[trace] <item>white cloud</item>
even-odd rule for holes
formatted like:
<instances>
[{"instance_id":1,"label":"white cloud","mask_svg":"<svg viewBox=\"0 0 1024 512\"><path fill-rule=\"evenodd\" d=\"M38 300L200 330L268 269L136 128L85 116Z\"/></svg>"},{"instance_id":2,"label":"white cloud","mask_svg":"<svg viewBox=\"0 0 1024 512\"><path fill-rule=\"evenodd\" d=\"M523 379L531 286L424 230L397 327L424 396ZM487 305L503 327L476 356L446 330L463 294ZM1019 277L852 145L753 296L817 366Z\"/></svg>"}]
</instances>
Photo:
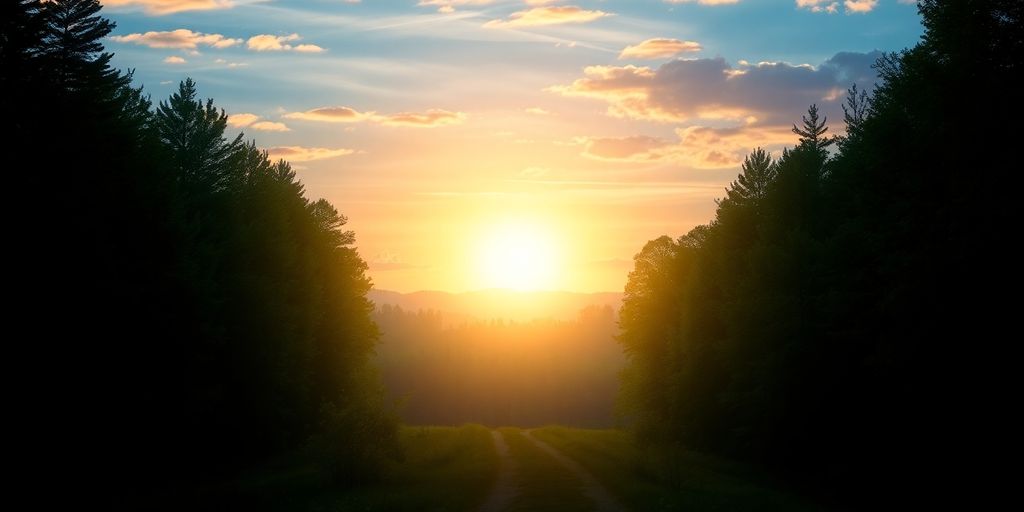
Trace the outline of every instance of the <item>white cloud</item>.
<instances>
[{"instance_id":1,"label":"white cloud","mask_svg":"<svg viewBox=\"0 0 1024 512\"><path fill-rule=\"evenodd\" d=\"M741 0L663 0L667 3L673 4L692 3L698 3L702 5L711 5L709 6L736 4Z\"/></svg>"},{"instance_id":2,"label":"white cloud","mask_svg":"<svg viewBox=\"0 0 1024 512\"><path fill-rule=\"evenodd\" d=\"M317 53L325 51L322 47L311 44L305 44L293 45L289 43L302 39L298 34L294 33L286 36L278 36L267 34L262 34L250 37L247 42L248 49L255 51L293 51L309 53Z\"/></svg>"},{"instance_id":3,"label":"white cloud","mask_svg":"<svg viewBox=\"0 0 1024 512\"><path fill-rule=\"evenodd\" d=\"M151 48L168 48L193 50L202 45L218 48L225 48L243 43L242 39L229 38L219 34L206 34L185 29L178 29L170 31L154 31L113 36L110 37L113 41L147 46Z\"/></svg>"},{"instance_id":4,"label":"white cloud","mask_svg":"<svg viewBox=\"0 0 1024 512\"><path fill-rule=\"evenodd\" d=\"M164 63L173 64L185 64L187 61L183 58L179 56L169 56L162 60Z\"/></svg>"},{"instance_id":5,"label":"white cloud","mask_svg":"<svg viewBox=\"0 0 1024 512\"><path fill-rule=\"evenodd\" d=\"M847 13L866 13L872 11L877 6L878 0L844 0L844 6Z\"/></svg>"}]
</instances>

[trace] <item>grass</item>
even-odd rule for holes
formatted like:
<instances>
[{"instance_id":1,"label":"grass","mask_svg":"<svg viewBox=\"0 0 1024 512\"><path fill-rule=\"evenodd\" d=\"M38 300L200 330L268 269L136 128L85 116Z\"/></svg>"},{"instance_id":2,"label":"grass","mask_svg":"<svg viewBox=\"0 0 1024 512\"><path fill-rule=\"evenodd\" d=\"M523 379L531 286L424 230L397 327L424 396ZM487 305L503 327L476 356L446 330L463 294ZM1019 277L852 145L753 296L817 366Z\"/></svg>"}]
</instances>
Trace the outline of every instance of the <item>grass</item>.
<instances>
[{"instance_id":1,"label":"grass","mask_svg":"<svg viewBox=\"0 0 1024 512\"><path fill-rule=\"evenodd\" d=\"M403 427L400 434L404 455L404 461L388 464L385 478L380 482L345 488L332 487L317 466L299 455L283 459L244 476L236 483L229 499L235 505L242 504L246 510L327 511L462 511L475 509L483 502L496 477L497 457L489 429L478 425L466 425L461 427Z\"/></svg>"},{"instance_id":2,"label":"grass","mask_svg":"<svg viewBox=\"0 0 1024 512\"><path fill-rule=\"evenodd\" d=\"M512 428L501 428L500 431L508 444L510 453L517 466L517 473L519 480L519 494L513 501L507 512L584 512L592 510L593 504L582 492L582 484L578 478L553 458L523 436L520 429Z\"/></svg>"},{"instance_id":3,"label":"grass","mask_svg":"<svg viewBox=\"0 0 1024 512\"><path fill-rule=\"evenodd\" d=\"M778 490L765 482L766 478L745 466L710 456L682 450L671 457L676 474L672 482L666 481L654 462L655 454L643 454L633 443L629 435L618 430L590 430L561 427L547 427L533 430L532 436L545 442L582 465L628 508L639 511L770 510L817 510L815 506L792 494Z\"/></svg>"}]
</instances>

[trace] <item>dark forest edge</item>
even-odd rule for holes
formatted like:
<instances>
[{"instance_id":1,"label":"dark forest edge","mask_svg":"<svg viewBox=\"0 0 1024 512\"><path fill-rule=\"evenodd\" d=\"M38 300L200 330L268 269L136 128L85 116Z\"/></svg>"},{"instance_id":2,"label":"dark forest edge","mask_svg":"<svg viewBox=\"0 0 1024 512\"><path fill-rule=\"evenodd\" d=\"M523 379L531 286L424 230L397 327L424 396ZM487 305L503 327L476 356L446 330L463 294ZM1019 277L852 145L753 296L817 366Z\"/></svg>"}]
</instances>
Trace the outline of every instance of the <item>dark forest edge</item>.
<instances>
[{"instance_id":1,"label":"dark forest edge","mask_svg":"<svg viewBox=\"0 0 1024 512\"><path fill-rule=\"evenodd\" d=\"M23 303L40 338L67 346L54 362L73 379L75 396L61 416L73 419L74 445L62 458L77 479L116 482L116 490L87 486L103 502L134 508L196 509L218 483L253 465L286 452L307 452L335 485L350 485L375 479L389 460L399 459L398 422L370 359L379 333L371 317L373 305L365 296L371 286L344 217L326 200L309 201L288 162L273 162L251 141L224 138L227 116L211 102L199 99L196 84L186 79L172 96L156 105L131 82L132 74L113 69L100 41L114 28L95 0L3 1L0 54L2 114L15 125L6 143L32 162L27 189L47 197L21 210L40 212L19 234L29 252L21 268L27 281ZM56 122L62 137L52 135Z\"/></svg>"},{"instance_id":2,"label":"dark forest edge","mask_svg":"<svg viewBox=\"0 0 1024 512\"><path fill-rule=\"evenodd\" d=\"M1008 201L992 200L992 185L1008 181L1016 145L1007 130L982 129L983 99L1019 80L1024 52L1023 3L1015 0L919 1L925 32L917 47L884 56L875 64L880 80L873 91L850 90L844 108L845 135L833 136L813 105L795 131L801 142L774 160L760 148L750 153L711 221L678 238L663 237L649 242L635 258L620 315L621 340L629 360L622 385L623 405L638 440L664 458L668 478L685 482L685 469L673 476L675 454L694 449L749 461L795 479L833 505L894 506L936 500L935 488L962 489L962 457L974 440L959 425L980 421L981 400L973 394L974 344L998 341L1000 329L1014 316L1005 303L985 298L1011 264L1000 247L1005 223L1015 217ZM1000 102L1000 118L1020 120L1020 101Z\"/></svg>"},{"instance_id":3,"label":"dark forest edge","mask_svg":"<svg viewBox=\"0 0 1024 512\"><path fill-rule=\"evenodd\" d=\"M113 29L95 0L12 0L0 6L0 112L12 125L6 149L32 158L24 167L24 194L12 203L19 249L17 314L33 329L30 361L62 400L31 404L31 418L55 418L42 430L60 443L61 474L118 484L86 491L112 506L197 509L222 481L283 454L305 453L332 487L351 487L393 472L406 438L369 358L379 335L366 294L371 286L344 217L326 201L309 201L287 162L272 162L251 142L223 137L227 117L185 80L174 95L155 106L128 74L113 69L100 41ZM920 1L925 34L919 46L879 60L880 85L867 95L850 94L844 137L830 138L812 108L799 132L802 141L774 162L763 152L752 152L711 222L679 238L654 239L636 258L620 318L621 340L631 363L623 381L622 406L641 449L660 454L658 477L672 489L687 472L677 464L689 448L749 461L810 488L829 504L857 504L885 498L911 502L952 477L950 455L972 440L949 435L952 421L983 418L971 387L950 375L976 368L970 346L1004 339L1002 319L1015 318L1009 304L985 299L1011 266L1004 225L1016 216L1014 200L992 200L992 187L1011 183L1016 131L982 123L992 116L977 104L1017 82L1021 73L1023 4L1015 0ZM1020 102L1004 101L999 117L1022 120ZM467 444L484 437L467 429Z\"/></svg>"}]
</instances>

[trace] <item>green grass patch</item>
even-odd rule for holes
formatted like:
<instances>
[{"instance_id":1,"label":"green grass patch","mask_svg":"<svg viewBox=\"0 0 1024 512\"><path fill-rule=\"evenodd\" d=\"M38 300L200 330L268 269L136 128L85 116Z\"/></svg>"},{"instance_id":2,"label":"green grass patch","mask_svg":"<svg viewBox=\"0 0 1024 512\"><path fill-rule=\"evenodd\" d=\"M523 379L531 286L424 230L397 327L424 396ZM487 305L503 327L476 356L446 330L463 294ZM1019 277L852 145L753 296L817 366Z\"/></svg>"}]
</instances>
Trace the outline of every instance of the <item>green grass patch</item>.
<instances>
[{"instance_id":1,"label":"green grass patch","mask_svg":"<svg viewBox=\"0 0 1024 512\"><path fill-rule=\"evenodd\" d=\"M496 478L497 456L489 429L478 425L468 425L460 427L403 427L400 432L404 461L387 463L384 478L379 481L348 488L329 485L327 476L305 455L298 454L282 459L244 476L235 483L229 497L221 496L238 508L249 510L328 511L466 511L475 509L482 503Z\"/></svg>"},{"instance_id":2,"label":"green grass patch","mask_svg":"<svg viewBox=\"0 0 1024 512\"><path fill-rule=\"evenodd\" d=\"M500 432L504 435L511 455L517 465L517 474L519 481L519 493L510 506L507 512L587 512L593 509L593 502L583 494L581 481L569 470L522 435L521 430L514 428L500 428Z\"/></svg>"},{"instance_id":3,"label":"green grass patch","mask_svg":"<svg viewBox=\"0 0 1024 512\"><path fill-rule=\"evenodd\" d=\"M628 508L639 511L795 510L817 510L812 504L790 493L778 490L766 482L764 477L746 466L703 454L681 450L669 456L665 454L641 453L628 434L618 430L587 430L553 426L533 430L533 436L549 444L582 465Z\"/></svg>"}]
</instances>

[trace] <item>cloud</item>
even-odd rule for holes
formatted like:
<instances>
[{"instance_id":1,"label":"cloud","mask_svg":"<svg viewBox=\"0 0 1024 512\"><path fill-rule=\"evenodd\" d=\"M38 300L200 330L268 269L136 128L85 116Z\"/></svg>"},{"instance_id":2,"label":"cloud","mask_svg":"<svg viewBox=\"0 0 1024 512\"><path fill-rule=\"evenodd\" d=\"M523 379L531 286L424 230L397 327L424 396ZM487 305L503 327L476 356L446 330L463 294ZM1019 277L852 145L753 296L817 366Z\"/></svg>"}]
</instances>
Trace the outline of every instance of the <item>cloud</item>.
<instances>
[{"instance_id":1,"label":"cloud","mask_svg":"<svg viewBox=\"0 0 1024 512\"><path fill-rule=\"evenodd\" d=\"M487 28L495 28L539 26L574 23L587 23L612 14L597 10L588 10L575 6L554 6L552 7L537 7L512 13L507 20L492 20L482 25Z\"/></svg>"},{"instance_id":2,"label":"cloud","mask_svg":"<svg viewBox=\"0 0 1024 512\"><path fill-rule=\"evenodd\" d=\"M371 119L375 116L373 112L361 113L354 109L343 106L336 106L332 107L324 107L308 110L304 112L294 112L286 114L283 117L291 119L297 119L311 121L344 123L359 122Z\"/></svg>"},{"instance_id":3,"label":"cloud","mask_svg":"<svg viewBox=\"0 0 1024 512\"><path fill-rule=\"evenodd\" d=\"M610 116L666 122L685 122L697 119L728 120L750 124L750 118L769 124L789 122L812 103L836 105L843 98L842 92L855 83L869 91L878 77L871 65L882 55L879 51L865 54L844 52L837 54L817 67L779 62L764 62L753 65L734 67L721 58L670 61L656 68L630 66L592 66L584 69L584 76L567 85L558 85L546 89L564 96L592 98L607 102Z\"/></svg>"},{"instance_id":4,"label":"cloud","mask_svg":"<svg viewBox=\"0 0 1024 512\"><path fill-rule=\"evenodd\" d=\"M251 113L242 113L238 114L231 114L228 118L227 123L233 127L239 128L248 126L257 121L260 117Z\"/></svg>"},{"instance_id":5,"label":"cloud","mask_svg":"<svg viewBox=\"0 0 1024 512\"><path fill-rule=\"evenodd\" d=\"M350 155L355 153L355 150L342 148L335 149L314 147L292 146L278 146L265 148L271 161L276 161L282 159L292 162L303 162L337 157Z\"/></svg>"},{"instance_id":6,"label":"cloud","mask_svg":"<svg viewBox=\"0 0 1024 512\"><path fill-rule=\"evenodd\" d=\"M812 12L834 14L838 12L838 7L839 3L837 1L829 0L796 0L796 4L798 8L803 8Z\"/></svg>"},{"instance_id":7,"label":"cloud","mask_svg":"<svg viewBox=\"0 0 1024 512\"><path fill-rule=\"evenodd\" d=\"M646 40L636 45L628 46L622 50L618 58L623 59L629 58L648 59L666 58L685 52L696 52L702 50L702 46L698 43L693 41L682 41L677 39L659 38L655 38Z\"/></svg>"},{"instance_id":8,"label":"cloud","mask_svg":"<svg viewBox=\"0 0 1024 512\"><path fill-rule=\"evenodd\" d=\"M197 10L203 10L224 9L233 7L236 3L232 0L102 0L103 7L140 7L146 14L153 15L163 15L186 11Z\"/></svg>"},{"instance_id":9,"label":"cloud","mask_svg":"<svg viewBox=\"0 0 1024 512\"><path fill-rule=\"evenodd\" d=\"M656 137L640 136L609 138L588 138L582 156L600 161L633 163L656 162L673 162L700 169L730 168L738 166L752 149L759 146L770 148L793 144L798 139L788 126L760 126L747 125L725 128L694 126L675 129L678 140L672 141Z\"/></svg>"},{"instance_id":10,"label":"cloud","mask_svg":"<svg viewBox=\"0 0 1024 512\"><path fill-rule=\"evenodd\" d=\"M178 65L176 64L185 64L187 61L183 58L179 56L169 56L162 60L165 63Z\"/></svg>"},{"instance_id":11,"label":"cloud","mask_svg":"<svg viewBox=\"0 0 1024 512\"><path fill-rule=\"evenodd\" d=\"M421 0L416 4L419 6L429 6L438 8L438 12L445 13L450 13L454 12L457 6L474 5L484 5L492 3L493 0Z\"/></svg>"},{"instance_id":12,"label":"cloud","mask_svg":"<svg viewBox=\"0 0 1024 512\"><path fill-rule=\"evenodd\" d=\"M839 6L839 2L834 0L795 0L798 8L805 9L812 12L834 14L838 12ZM845 0L842 2L845 14L864 14L872 11L878 5L878 0ZM900 0L900 3L911 3L905 0Z\"/></svg>"},{"instance_id":13,"label":"cloud","mask_svg":"<svg viewBox=\"0 0 1024 512\"><path fill-rule=\"evenodd\" d=\"M845 0L844 3L845 11L848 13L866 13L872 11L877 6L878 0Z\"/></svg>"},{"instance_id":14,"label":"cloud","mask_svg":"<svg viewBox=\"0 0 1024 512\"><path fill-rule=\"evenodd\" d=\"M431 109L421 113L415 112L403 112L386 116L379 119L380 123L391 126L432 127L456 124L460 124L465 119L466 115L460 112L453 112L440 109Z\"/></svg>"},{"instance_id":15,"label":"cloud","mask_svg":"<svg viewBox=\"0 0 1024 512\"><path fill-rule=\"evenodd\" d=\"M309 53L318 53L326 50L322 47L312 44L302 44L296 45L288 44L301 39L298 34L294 33L286 36L276 36L268 34L262 34L250 37L247 42L247 46L250 50L257 51L293 51Z\"/></svg>"},{"instance_id":16,"label":"cloud","mask_svg":"<svg viewBox=\"0 0 1024 512\"><path fill-rule=\"evenodd\" d=\"M430 109L423 112L404 112L387 115L379 115L374 112L360 112L353 108L342 106L322 107L300 112L294 112L283 115L285 118L309 121L342 123L371 122L391 126L424 127L433 127L458 124L464 121L466 114L439 109Z\"/></svg>"},{"instance_id":17,"label":"cloud","mask_svg":"<svg viewBox=\"0 0 1024 512\"><path fill-rule=\"evenodd\" d=\"M663 0L667 3L673 4L692 3L698 3L702 5L711 5L709 6L723 5L736 4L741 0Z\"/></svg>"},{"instance_id":18,"label":"cloud","mask_svg":"<svg viewBox=\"0 0 1024 512\"><path fill-rule=\"evenodd\" d=\"M550 112L542 108L536 107L530 107L523 110L528 114L538 115L550 115Z\"/></svg>"},{"instance_id":19,"label":"cloud","mask_svg":"<svg viewBox=\"0 0 1024 512\"><path fill-rule=\"evenodd\" d=\"M202 45L218 48L226 48L245 42L241 39L228 38L220 34L206 34L185 29L178 29L171 31L153 31L142 33L134 33L125 35L111 36L110 39L117 42L130 43L147 46L151 48L168 48L193 50Z\"/></svg>"},{"instance_id":20,"label":"cloud","mask_svg":"<svg viewBox=\"0 0 1024 512\"><path fill-rule=\"evenodd\" d=\"M261 121L250 124L250 128L261 131L266 131L285 132L292 131L284 123L267 121Z\"/></svg>"}]
</instances>

